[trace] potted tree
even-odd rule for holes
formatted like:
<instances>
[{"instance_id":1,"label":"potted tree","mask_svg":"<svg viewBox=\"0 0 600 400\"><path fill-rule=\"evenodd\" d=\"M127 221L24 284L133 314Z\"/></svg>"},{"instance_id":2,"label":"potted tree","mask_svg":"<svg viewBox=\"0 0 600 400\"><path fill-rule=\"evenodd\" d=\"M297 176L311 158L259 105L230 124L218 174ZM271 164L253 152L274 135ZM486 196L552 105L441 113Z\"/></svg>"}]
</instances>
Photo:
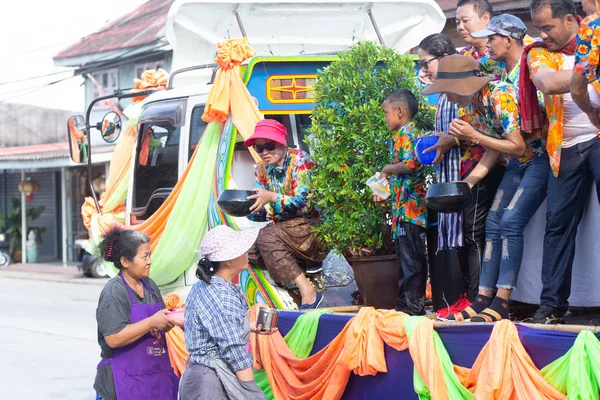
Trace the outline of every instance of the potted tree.
<instances>
[{"instance_id":1,"label":"potted tree","mask_svg":"<svg viewBox=\"0 0 600 400\"><path fill-rule=\"evenodd\" d=\"M8 216L8 225L6 229L6 233L9 243L9 254L11 254L12 260L16 262L21 262L22 258L21 235L22 222L21 205L21 200L14 197L11 201L11 207ZM42 215L46 208L45 206L39 206L35 207L27 207L27 226L28 236L31 231L35 231L35 240L37 245L42 244L42 237L41 235L47 232L47 227L36 227L30 226L31 222L37 219Z\"/></svg>"},{"instance_id":2,"label":"potted tree","mask_svg":"<svg viewBox=\"0 0 600 400\"><path fill-rule=\"evenodd\" d=\"M420 92L413 58L372 42L361 42L339 56L339 60L332 63L318 74L316 89L316 102L312 117L311 136L309 140L312 155L317 166L313 175L311 193L326 216L315 230L329 247L344 255L353 267L357 285L366 304L381 308L393 308L398 293L397 266L393 241L391 235L390 203L376 204L372 201L372 193L365 183L375 173L389 163L388 142L394 134L386 129L382 106L385 96L396 89L405 88L411 90L417 97L421 106L415 120L418 127L425 130L433 129L434 113Z\"/></svg>"}]
</instances>

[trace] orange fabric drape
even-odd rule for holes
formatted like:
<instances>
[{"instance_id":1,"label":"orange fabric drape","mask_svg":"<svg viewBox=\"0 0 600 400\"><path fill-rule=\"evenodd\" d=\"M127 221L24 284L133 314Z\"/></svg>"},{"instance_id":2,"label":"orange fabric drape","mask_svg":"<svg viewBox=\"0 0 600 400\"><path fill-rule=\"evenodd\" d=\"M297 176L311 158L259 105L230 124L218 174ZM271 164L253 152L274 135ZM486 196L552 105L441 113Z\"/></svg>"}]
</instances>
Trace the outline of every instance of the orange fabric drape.
<instances>
[{"instance_id":1,"label":"orange fabric drape","mask_svg":"<svg viewBox=\"0 0 600 400\"><path fill-rule=\"evenodd\" d=\"M431 399L438 400L453 400L448 398L442 365L438 360L435 348L434 339L433 320L425 320L416 327L409 340L409 351L417 372L429 390L431 395Z\"/></svg>"},{"instance_id":2,"label":"orange fabric drape","mask_svg":"<svg viewBox=\"0 0 600 400\"><path fill-rule=\"evenodd\" d=\"M256 125L263 117L254 100L245 86L240 76L240 66L245 60L254 56L255 52L250 46L246 37L241 39L231 39L219 43L217 47L217 56L214 60L220 67L210 92L202 119L207 122L219 121L224 123L231 114L234 125L244 140L252 135ZM257 163L260 159L253 149L248 149Z\"/></svg>"},{"instance_id":3,"label":"orange fabric drape","mask_svg":"<svg viewBox=\"0 0 600 400\"><path fill-rule=\"evenodd\" d=\"M558 400L567 398L545 381L541 373L536 367L520 341L516 327L511 321L503 320L496 323L489 340L483 348L470 370L458 368L459 376L463 385L474 393L476 400L516 400L520 399L535 400Z\"/></svg>"},{"instance_id":4,"label":"orange fabric drape","mask_svg":"<svg viewBox=\"0 0 600 400\"><path fill-rule=\"evenodd\" d=\"M273 392L276 399L306 400L311 399L338 399L342 396L352 371L361 376L387 371L384 352L384 342L399 350L406 349L408 345L403 325L404 318L408 315L393 311L381 310L365 307L352 319L348 323L336 338L318 353L306 359L297 359L291 352L279 332L269 336L252 334L251 339L255 368L263 368L266 372ZM256 308L249 312L251 321L255 316Z\"/></svg>"},{"instance_id":5,"label":"orange fabric drape","mask_svg":"<svg viewBox=\"0 0 600 400\"><path fill-rule=\"evenodd\" d=\"M338 399L342 397L351 372L364 376L387 371L384 353L384 342L400 351L409 349L417 371L430 392L431 399L438 400L449 399L442 365L438 357L434 342L434 321L425 320L418 325L408 341L404 325L407 315L396 311L377 310L365 306L346 325L334 340L313 356L303 359L296 359L278 331L270 336L252 333L250 338L255 368L265 370L275 399L305 400L312 399ZM548 384L533 363L520 341L516 327L511 321L499 321L495 326L489 341L484 347L471 369L454 365L454 371L463 386L472 392L476 400L561 400L567 398ZM176 359L171 362L176 370L187 359L187 351L176 351L172 353ZM183 337L174 337L170 339L174 348L183 346ZM255 305L248 312L251 321L255 321L259 307Z\"/></svg>"},{"instance_id":6,"label":"orange fabric drape","mask_svg":"<svg viewBox=\"0 0 600 400\"><path fill-rule=\"evenodd\" d=\"M166 343L168 348L170 363L175 373L178 377L182 376L185 369L186 361L189 354L185 346L184 331L178 326L176 326L165 334ZM169 293L163 299L166 307L170 312L184 307L183 301L179 295L175 293Z\"/></svg>"}]
</instances>

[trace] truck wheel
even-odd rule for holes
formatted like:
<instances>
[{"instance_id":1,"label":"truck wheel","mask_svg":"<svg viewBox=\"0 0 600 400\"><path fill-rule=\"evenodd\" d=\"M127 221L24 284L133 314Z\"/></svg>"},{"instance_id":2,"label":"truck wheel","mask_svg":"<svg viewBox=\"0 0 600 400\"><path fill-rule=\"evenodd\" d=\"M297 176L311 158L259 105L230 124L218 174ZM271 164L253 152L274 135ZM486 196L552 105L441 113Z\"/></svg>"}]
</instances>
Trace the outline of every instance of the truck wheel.
<instances>
[{"instance_id":1,"label":"truck wheel","mask_svg":"<svg viewBox=\"0 0 600 400\"><path fill-rule=\"evenodd\" d=\"M96 278L103 278L107 276L107 273L105 269L101 263L97 260L95 260L92 264L89 271L90 271L90 276Z\"/></svg>"},{"instance_id":2,"label":"truck wheel","mask_svg":"<svg viewBox=\"0 0 600 400\"><path fill-rule=\"evenodd\" d=\"M7 252L1 251L0 252L0 267L6 267L10 264L11 260L10 256Z\"/></svg>"}]
</instances>

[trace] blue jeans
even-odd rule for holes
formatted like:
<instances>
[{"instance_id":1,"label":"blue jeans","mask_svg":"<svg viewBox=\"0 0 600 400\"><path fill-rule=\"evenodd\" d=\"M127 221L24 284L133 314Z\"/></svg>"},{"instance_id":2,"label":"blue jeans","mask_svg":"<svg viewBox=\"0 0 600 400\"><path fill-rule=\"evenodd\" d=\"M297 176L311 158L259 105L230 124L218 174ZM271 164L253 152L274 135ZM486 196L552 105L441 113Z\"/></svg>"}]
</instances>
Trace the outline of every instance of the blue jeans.
<instances>
[{"instance_id":1,"label":"blue jeans","mask_svg":"<svg viewBox=\"0 0 600 400\"><path fill-rule=\"evenodd\" d=\"M561 154L559 177L551 176L549 180L547 210L547 221L544 242L542 269L542 281L543 287L540 299L541 308L552 308L565 313L568 309L568 299L570 295L572 267L575 251L577 228L582 218L585 206L588 200L592 186L592 178L598 186L600 182L600 138L595 138L568 148L563 148Z\"/></svg>"},{"instance_id":2,"label":"blue jeans","mask_svg":"<svg viewBox=\"0 0 600 400\"><path fill-rule=\"evenodd\" d=\"M495 196L494 201L486 219L486 242L482 266L482 273L480 281L480 289L494 290L498 288L511 289L515 288L522 261L524 245L524 230L530 220L546 197L550 173L549 157L545 154L536 158L526 164L522 164L513 159L508 163L504 176Z\"/></svg>"}]
</instances>

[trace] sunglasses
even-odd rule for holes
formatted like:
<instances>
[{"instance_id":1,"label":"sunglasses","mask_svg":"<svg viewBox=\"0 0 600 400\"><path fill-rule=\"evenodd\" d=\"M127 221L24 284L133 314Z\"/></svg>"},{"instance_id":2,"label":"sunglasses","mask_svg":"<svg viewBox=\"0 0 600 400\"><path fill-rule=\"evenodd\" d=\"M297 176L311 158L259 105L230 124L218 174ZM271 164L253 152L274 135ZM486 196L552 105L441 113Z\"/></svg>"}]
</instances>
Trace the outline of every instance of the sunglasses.
<instances>
[{"instance_id":1,"label":"sunglasses","mask_svg":"<svg viewBox=\"0 0 600 400\"><path fill-rule=\"evenodd\" d=\"M271 141L270 142L266 142L264 145L260 145L256 144L253 146L255 150L258 154L261 154L264 150L271 151L275 150L276 146L276 143Z\"/></svg>"},{"instance_id":2,"label":"sunglasses","mask_svg":"<svg viewBox=\"0 0 600 400\"><path fill-rule=\"evenodd\" d=\"M435 57L428 60L419 60L418 63L419 66L424 69L428 69L428 67L429 63L440 58L441 57Z\"/></svg>"}]
</instances>

